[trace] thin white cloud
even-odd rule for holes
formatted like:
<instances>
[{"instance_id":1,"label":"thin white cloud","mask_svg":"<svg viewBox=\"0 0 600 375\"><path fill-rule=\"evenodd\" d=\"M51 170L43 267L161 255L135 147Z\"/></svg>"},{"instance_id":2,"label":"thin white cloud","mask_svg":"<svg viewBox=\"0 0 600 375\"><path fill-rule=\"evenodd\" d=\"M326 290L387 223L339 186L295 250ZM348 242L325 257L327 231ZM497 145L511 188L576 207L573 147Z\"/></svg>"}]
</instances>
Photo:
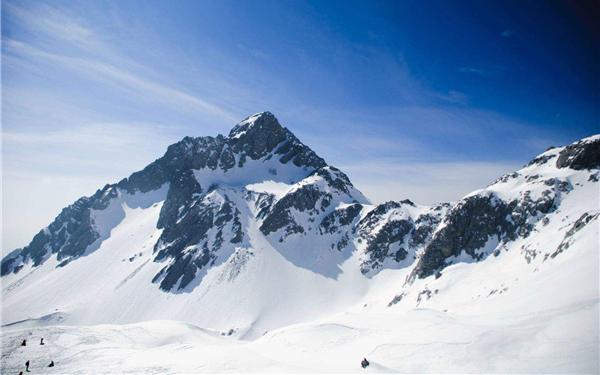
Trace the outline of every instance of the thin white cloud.
<instances>
[{"instance_id":1,"label":"thin white cloud","mask_svg":"<svg viewBox=\"0 0 600 375\"><path fill-rule=\"evenodd\" d=\"M238 121L240 114L234 113L218 105L198 96L180 89L145 78L124 68L125 59L113 50L110 44L105 39L104 34L96 32L91 26L85 24L83 20L67 10L45 4L41 4L25 6L8 3L3 6L9 17L19 22L21 26L34 35L30 42L19 41L8 38L3 38L4 45L14 52L48 60L61 64L66 67L87 73L88 77L96 80L103 79L108 79L135 91L140 96L166 104L179 110L202 112L218 116L232 122ZM53 43L49 44L44 41L48 37L81 49L88 57L73 57L63 53L65 45ZM61 52L50 51L45 48L41 49L37 45L60 47ZM137 72L147 69L134 62ZM127 60L128 65L133 64Z\"/></svg>"},{"instance_id":2,"label":"thin white cloud","mask_svg":"<svg viewBox=\"0 0 600 375\"><path fill-rule=\"evenodd\" d=\"M135 91L141 96L169 105L180 110L195 111L200 111L219 116L233 122L237 121L240 116L194 95L181 90L148 80L130 72L110 64L87 58L73 57L44 51L24 42L5 38L4 43L7 49L12 52L38 58L43 58L60 64L65 67L86 73L88 77L97 80L110 80L118 84L124 85L128 88Z\"/></svg>"},{"instance_id":3,"label":"thin white cloud","mask_svg":"<svg viewBox=\"0 0 600 375\"><path fill-rule=\"evenodd\" d=\"M8 2L4 3L3 7L8 17L18 22L35 36L40 37L49 37L59 39L70 43L81 48L91 50L105 47L104 43L92 29L84 24L81 20L77 20L74 15L65 13L65 10L60 10L47 4L30 4L27 7Z\"/></svg>"}]
</instances>

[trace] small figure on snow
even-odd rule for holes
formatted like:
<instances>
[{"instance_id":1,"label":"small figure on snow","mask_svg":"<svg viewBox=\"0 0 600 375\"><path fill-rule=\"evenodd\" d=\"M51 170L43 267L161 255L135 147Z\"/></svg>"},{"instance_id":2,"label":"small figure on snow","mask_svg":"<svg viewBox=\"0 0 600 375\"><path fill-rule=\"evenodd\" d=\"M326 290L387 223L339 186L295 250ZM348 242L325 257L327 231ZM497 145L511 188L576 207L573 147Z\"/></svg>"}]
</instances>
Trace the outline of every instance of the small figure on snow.
<instances>
[{"instance_id":1,"label":"small figure on snow","mask_svg":"<svg viewBox=\"0 0 600 375\"><path fill-rule=\"evenodd\" d=\"M44 345L44 340L45 339L41 338L40 343L40 345Z\"/></svg>"},{"instance_id":2,"label":"small figure on snow","mask_svg":"<svg viewBox=\"0 0 600 375\"><path fill-rule=\"evenodd\" d=\"M49 367L54 367L54 363L52 360L48 366Z\"/></svg>"},{"instance_id":3,"label":"small figure on snow","mask_svg":"<svg viewBox=\"0 0 600 375\"><path fill-rule=\"evenodd\" d=\"M21 342L21 346L26 346L26 339L23 339L22 344Z\"/></svg>"},{"instance_id":4,"label":"small figure on snow","mask_svg":"<svg viewBox=\"0 0 600 375\"><path fill-rule=\"evenodd\" d=\"M361 366L363 369L369 366L370 363L369 362L366 358L363 358L362 362L361 360Z\"/></svg>"},{"instance_id":5,"label":"small figure on snow","mask_svg":"<svg viewBox=\"0 0 600 375\"><path fill-rule=\"evenodd\" d=\"M29 368L30 362L28 359L25 364L26 368L26 372L30 372Z\"/></svg>"}]
</instances>

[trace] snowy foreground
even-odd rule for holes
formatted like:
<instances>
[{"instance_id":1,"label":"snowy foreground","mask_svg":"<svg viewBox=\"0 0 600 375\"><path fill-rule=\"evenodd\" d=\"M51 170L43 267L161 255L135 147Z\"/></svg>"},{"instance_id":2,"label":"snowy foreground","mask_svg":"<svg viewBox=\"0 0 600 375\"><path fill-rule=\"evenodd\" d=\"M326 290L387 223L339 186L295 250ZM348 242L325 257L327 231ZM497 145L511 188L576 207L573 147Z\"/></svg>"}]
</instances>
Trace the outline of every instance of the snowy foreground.
<instances>
[{"instance_id":1,"label":"snowy foreground","mask_svg":"<svg viewBox=\"0 0 600 375\"><path fill-rule=\"evenodd\" d=\"M590 302L559 309L524 315L506 316L501 320L484 315L459 315L431 309L418 309L400 314L371 312L343 314L330 320L276 329L253 341L238 340L180 322L158 321L127 325L102 325L86 327L19 325L4 329L2 374L18 373L27 359L31 360L33 373L150 373L154 374L212 372L358 372L360 359L365 355L371 362L368 372L596 372L598 365L597 326L587 324L597 319L598 303ZM26 347L18 346L23 337L29 337L32 343ZM45 346L37 345L40 335L48 342ZM45 367L53 359L57 365L53 370Z\"/></svg>"},{"instance_id":2,"label":"snowy foreground","mask_svg":"<svg viewBox=\"0 0 600 375\"><path fill-rule=\"evenodd\" d=\"M38 319L2 326L2 374L18 373L27 359L31 360L33 373L155 373L252 372L510 372L545 373L569 372L596 373L598 369L598 298L592 297L596 286L588 282L598 278L589 274L597 269L597 257L586 253L587 257L571 257L560 267L541 267L538 271L506 285L503 293L483 293L487 285L480 277L489 271L481 269L498 267L503 258L493 258L478 264L460 264L450 267L438 298L429 299L426 308L387 307L388 289L402 279L402 271L391 270L382 274L363 300L347 311L306 323L295 324L271 330L250 341L181 322L157 321L119 325L72 326L60 324L68 320L61 311ZM460 298L467 287L472 293L479 287L482 293L468 302ZM358 366L363 356L371 360L371 366L365 371ZM451 281L463 279L463 290ZM51 359L57 364L52 370L46 367ZM29 343L25 348L18 345L26 337ZM47 345L39 346L39 337L44 337ZM461 302L453 303L453 296Z\"/></svg>"}]
</instances>

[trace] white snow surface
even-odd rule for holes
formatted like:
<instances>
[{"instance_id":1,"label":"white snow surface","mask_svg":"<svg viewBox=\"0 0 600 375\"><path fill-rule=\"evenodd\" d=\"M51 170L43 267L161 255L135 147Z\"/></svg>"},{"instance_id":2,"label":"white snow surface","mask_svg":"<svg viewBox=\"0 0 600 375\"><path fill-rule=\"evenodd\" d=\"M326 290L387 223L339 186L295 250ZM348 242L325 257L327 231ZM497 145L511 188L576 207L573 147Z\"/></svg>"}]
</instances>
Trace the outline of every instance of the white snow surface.
<instances>
[{"instance_id":1,"label":"white snow surface","mask_svg":"<svg viewBox=\"0 0 600 375\"><path fill-rule=\"evenodd\" d=\"M266 181L246 185L245 188L250 191L261 193L266 193L274 195L278 199L285 195L291 188L293 184L287 184L282 182L278 182L271 180L264 180Z\"/></svg>"},{"instance_id":2,"label":"white snow surface","mask_svg":"<svg viewBox=\"0 0 600 375\"><path fill-rule=\"evenodd\" d=\"M406 283L414 262L398 269L386 269L368 278L360 273L361 247L355 244L340 252L323 247L326 241L316 236L297 236L282 244L261 234L254 207L243 198L245 191L269 192L278 199L298 187L298 176L307 172L287 169L263 174L266 161L248 161L262 164L245 170L233 169L230 175L214 175L208 170L196 171L196 177L203 186L217 183L242 212L248 242L234 249L226 260L210 269L197 287L180 293L165 293L150 281L164 264L153 262L153 247L161 232L155 227L167 189L133 195L121 193L106 210L92 213L100 238L82 257L61 268L53 256L37 268L27 268L2 278L2 373L19 373L28 359L34 372L69 374L90 373L169 373L252 372L267 373L354 372L553 373L599 373L599 223L598 183L589 182L590 171L559 170L551 163L522 168L516 177L471 194L494 194L503 199L518 197L527 189L536 198L544 187L526 177L533 174L569 180L574 189L560 197L560 208L549 214L547 223L537 222L532 234L501 247L497 256L489 256L479 262L457 257L440 278L431 277ZM572 236L569 247L555 257L551 257L575 221L586 212L597 217ZM484 252L491 253L499 244L489 240ZM363 356L372 363L365 371L359 367ZM311 177L299 183L321 183ZM427 209L417 205L412 216ZM342 200L334 202L334 208L350 202ZM29 343L25 348L18 345L25 337ZM46 345L39 346L39 337L45 338ZM45 367L52 360L57 364L54 368ZM389 215L403 215L399 210Z\"/></svg>"}]
</instances>

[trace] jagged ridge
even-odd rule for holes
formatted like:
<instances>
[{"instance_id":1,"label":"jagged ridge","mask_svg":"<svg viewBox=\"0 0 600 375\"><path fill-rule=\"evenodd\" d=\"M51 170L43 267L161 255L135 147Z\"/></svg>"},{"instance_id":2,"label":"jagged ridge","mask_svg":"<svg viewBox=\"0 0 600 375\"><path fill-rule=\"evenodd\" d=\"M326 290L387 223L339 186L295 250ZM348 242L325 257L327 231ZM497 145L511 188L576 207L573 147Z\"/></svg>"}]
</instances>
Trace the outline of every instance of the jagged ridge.
<instances>
[{"instance_id":1,"label":"jagged ridge","mask_svg":"<svg viewBox=\"0 0 600 375\"><path fill-rule=\"evenodd\" d=\"M93 251L103 239L95 221L95 214L104 210L118 197L166 190L156 227L162 230L154 245L153 260L162 267L152 280L164 291L177 292L189 291L200 283L207 270L230 259L246 259L240 251L253 246L246 232L254 224L266 239L285 254L289 243L300 243L308 237L319 255L339 263L355 252L360 258L360 271L369 278L384 268L412 267L409 282L434 275L439 277L444 269L464 254L476 261L499 252L513 241L527 237L541 225L559 208L562 197L576 188L561 170L573 170L589 174L587 182L597 183L600 163L600 136L591 137L562 148L552 148L534 159L522 170L502 177L483 190L472 193L453 205L445 203L429 207L416 205L410 201L388 202L374 206L355 188L343 172L331 166L300 141L269 112L262 112L249 117L235 126L227 136L185 138L169 147L164 155L142 170L115 184L107 185L91 196L82 198L63 210L52 223L37 234L27 247L15 250L2 260L1 274L17 273L27 264L37 267L55 254L61 268ZM249 186L266 181L273 181L286 187L284 192L258 191ZM591 211L574 228L587 225L599 214ZM316 262L309 259L298 263L318 273ZM565 244L557 254L569 246Z\"/></svg>"}]
</instances>

